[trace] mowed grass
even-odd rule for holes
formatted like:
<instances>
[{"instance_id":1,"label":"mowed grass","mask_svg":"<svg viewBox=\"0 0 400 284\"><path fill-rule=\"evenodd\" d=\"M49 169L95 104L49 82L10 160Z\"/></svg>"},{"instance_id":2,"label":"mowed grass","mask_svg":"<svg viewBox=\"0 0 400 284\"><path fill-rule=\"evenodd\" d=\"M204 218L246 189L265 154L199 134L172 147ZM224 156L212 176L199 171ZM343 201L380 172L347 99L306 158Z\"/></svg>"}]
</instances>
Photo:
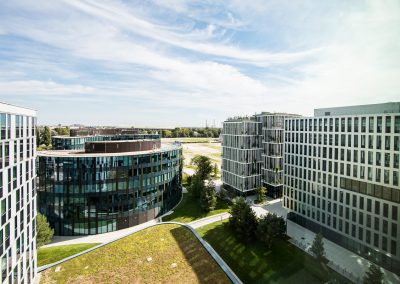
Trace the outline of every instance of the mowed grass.
<instances>
[{"instance_id":1,"label":"mowed grass","mask_svg":"<svg viewBox=\"0 0 400 284\"><path fill-rule=\"evenodd\" d=\"M272 250L269 250L259 242L248 244L244 244L237 239L234 232L229 227L227 221L223 221L208 225L196 230L218 253L244 283L302 283L306 284L319 283L324 283L332 278L337 278L341 284L348 282L338 274L325 265L320 263L310 256L285 240L280 241L274 246Z\"/></svg>"},{"instance_id":2,"label":"mowed grass","mask_svg":"<svg viewBox=\"0 0 400 284\"><path fill-rule=\"evenodd\" d=\"M41 283L230 283L228 278L196 238L190 230L182 226L174 224L164 224L149 228L97 249L42 272ZM54 271L60 266L58 273Z\"/></svg>"},{"instance_id":3,"label":"mowed grass","mask_svg":"<svg viewBox=\"0 0 400 284\"><path fill-rule=\"evenodd\" d=\"M39 248L37 254L37 261L39 267L45 265L56 262L67 257L74 255L81 252L98 245L98 243L83 243L81 244L67 245L59 246L44 248Z\"/></svg>"},{"instance_id":4,"label":"mowed grass","mask_svg":"<svg viewBox=\"0 0 400 284\"><path fill-rule=\"evenodd\" d=\"M163 221L171 221L183 223L187 223L206 217L214 215L221 213L228 212L230 209L230 205L227 201L217 198L217 204L214 210L210 211L211 212L206 212L201 208L199 199L194 197L189 191L188 193L184 194L181 202L171 215L162 218Z\"/></svg>"}]
</instances>

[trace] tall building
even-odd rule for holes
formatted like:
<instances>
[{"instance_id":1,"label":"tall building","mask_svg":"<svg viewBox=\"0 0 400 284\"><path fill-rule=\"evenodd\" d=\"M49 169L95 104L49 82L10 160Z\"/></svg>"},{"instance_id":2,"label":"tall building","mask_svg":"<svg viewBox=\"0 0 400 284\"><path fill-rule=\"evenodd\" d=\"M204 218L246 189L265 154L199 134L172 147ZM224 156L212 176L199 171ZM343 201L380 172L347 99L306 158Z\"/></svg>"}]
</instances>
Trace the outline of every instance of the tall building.
<instances>
[{"instance_id":1,"label":"tall building","mask_svg":"<svg viewBox=\"0 0 400 284\"><path fill-rule=\"evenodd\" d=\"M399 179L400 169L399 165L400 145L400 102L371 105L316 109L313 117L289 118L285 119L284 193L283 205L289 210L287 218L315 232L322 232L324 237L366 258L391 271L400 274L400 194Z\"/></svg>"},{"instance_id":2,"label":"tall building","mask_svg":"<svg viewBox=\"0 0 400 284\"><path fill-rule=\"evenodd\" d=\"M224 122L221 134L222 142L222 181L226 189L235 191L240 194L246 194L253 191L261 185L261 170L262 164L261 155L262 151L261 144L261 123L254 117L231 118Z\"/></svg>"},{"instance_id":3,"label":"tall building","mask_svg":"<svg viewBox=\"0 0 400 284\"><path fill-rule=\"evenodd\" d=\"M47 217L50 224L55 230L55 235L86 235L104 233L131 227L153 219L172 209L181 199L182 147L175 145L161 145L160 139L135 139L144 137L132 136L130 140L120 140L119 136L106 141L95 141L88 138L85 143L71 143L68 139L76 139L76 137L64 137L65 145L79 145L78 149L72 150L61 150L43 151L38 153L38 176L39 180L38 193L38 210Z\"/></svg>"},{"instance_id":4,"label":"tall building","mask_svg":"<svg viewBox=\"0 0 400 284\"><path fill-rule=\"evenodd\" d=\"M36 235L35 231L36 209L35 170L36 140L35 136L36 116L36 112L32 110L1 103L0 104L0 208L1 213L0 234L0 249L1 261L2 283L32 283L36 275Z\"/></svg>"},{"instance_id":5,"label":"tall building","mask_svg":"<svg viewBox=\"0 0 400 284\"><path fill-rule=\"evenodd\" d=\"M287 117L298 117L298 115L279 113L272 113L265 112L249 117L240 117L229 119L223 122L223 127L221 135L222 141L222 180L224 187L245 195L254 193L255 189L262 185L267 188L268 195L276 198L282 196L283 182L283 156L284 134L284 119Z\"/></svg>"}]
</instances>

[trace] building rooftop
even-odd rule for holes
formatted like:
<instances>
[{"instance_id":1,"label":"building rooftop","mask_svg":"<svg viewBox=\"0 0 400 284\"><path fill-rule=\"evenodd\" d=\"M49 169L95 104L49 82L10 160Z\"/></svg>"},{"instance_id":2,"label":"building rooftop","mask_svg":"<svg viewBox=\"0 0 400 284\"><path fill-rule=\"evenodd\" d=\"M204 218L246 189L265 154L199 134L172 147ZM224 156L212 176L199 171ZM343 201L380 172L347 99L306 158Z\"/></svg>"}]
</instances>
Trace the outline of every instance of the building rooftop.
<instances>
[{"instance_id":1,"label":"building rooftop","mask_svg":"<svg viewBox=\"0 0 400 284\"><path fill-rule=\"evenodd\" d=\"M346 106L340 107L324 108L314 109L314 117L321 116L330 116L353 115L358 115L375 114L396 113L400 113L400 102L387 102L389 103L373 104L364 105Z\"/></svg>"},{"instance_id":2,"label":"building rooftop","mask_svg":"<svg viewBox=\"0 0 400 284\"><path fill-rule=\"evenodd\" d=\"M84 157L99 157L122 156L133 156L161 152L181 149L181 146L168 144L169 145L163 145L159 148L147 151L131 151L127 152L107 153L88 153L83 150L52 150L38 151L37 154L38 156L51 157L69 157L73 158Z\"/></svg>"},{"instance_id":3,"label":"building rooftop","mask_svg":"<svg viewBox=\"0 0 400 284\"><path fill-rule=\"evenodd\" d=\"M36 110L29 108L18 106L6 103L0 102L0 108L2 112L11 113L21 114L31 116L36 116Z\"/></svg>"}]
</instances>

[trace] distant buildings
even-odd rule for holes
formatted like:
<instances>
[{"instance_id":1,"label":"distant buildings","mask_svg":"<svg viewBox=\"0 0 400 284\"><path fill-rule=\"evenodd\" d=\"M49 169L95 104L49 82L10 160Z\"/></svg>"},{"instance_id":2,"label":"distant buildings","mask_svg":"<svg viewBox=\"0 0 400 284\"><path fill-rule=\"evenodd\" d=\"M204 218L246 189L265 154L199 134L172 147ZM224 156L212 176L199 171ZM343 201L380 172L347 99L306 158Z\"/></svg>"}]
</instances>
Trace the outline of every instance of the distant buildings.
<instances>
[{"instance_id":1,"label":"distant buildings","mask_svg":"<svg viewBox=\"0 0 400 284\"><path fill-rule=\"evenodd\" d=\"M76 137L54 137L55 145L56 149L69 148L75 150L61 150L43 151L38 153L38 174L39 182L38 191L39 211L46 215L51 225L55 230L56 235L84 235L104 233L122 229L143 223L159 216L173 208L179 201L181 197L182 148L176 145L161 146L160 138L149 135L125 134L113 136L111 135Z\"/></svg>"},{"instance_id":2,"label":"distant buildings","mask_svg":"<svg viewBox=\"0 0 400 284\"><path fill-rule=\"evenodd\" d=\"M35 225L36 211L35 167L36 143L35 133L36 119L36 112L32 110L1 103L0 104L0 209L1 213L0 234L1 278L2 283L32 283L36 275L36 229Z\"/></svg>"},{"instance_id":3,"label":"distant buildings","mask_svg":"<svg viewBox=\"0 0 400 284\"><path fill-rule=\"evenodd\" d=\"M285 120L284 193L283 206L290 210L287 218L315 232L322 232L324 237L366 258L395 273L400 274L400 189L399 182L400 168L399 164L400 146L400 103L388 103L384 104L318 109L314 110L314 117L304 118L289 118Z\"/></svg>"}]
</instances>

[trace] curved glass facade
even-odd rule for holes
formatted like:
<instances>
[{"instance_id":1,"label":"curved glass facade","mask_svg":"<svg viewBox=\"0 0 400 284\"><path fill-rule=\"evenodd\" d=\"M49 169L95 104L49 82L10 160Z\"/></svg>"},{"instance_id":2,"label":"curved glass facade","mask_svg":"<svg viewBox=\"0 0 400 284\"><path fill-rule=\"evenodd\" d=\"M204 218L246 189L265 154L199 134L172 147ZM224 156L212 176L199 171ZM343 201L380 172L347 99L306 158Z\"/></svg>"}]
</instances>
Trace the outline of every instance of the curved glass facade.
<instances>
[{"instance_id":1,"label":"curved glass facade","mask_svg":"<svg viewBox=\"0 0 400 284\"><path fill-rule=\"evenodd\" d=\"M133 152L117 154L61 154L57 156L57 152L38 154L38 208L40 212L46 215L56 235L84 235L104 233L126 228L140 224L155 218L170 210L179 202L181 195L182 148L173 146L167 149L163 148L150 152Z\"/></svg>"}]
</instances>

